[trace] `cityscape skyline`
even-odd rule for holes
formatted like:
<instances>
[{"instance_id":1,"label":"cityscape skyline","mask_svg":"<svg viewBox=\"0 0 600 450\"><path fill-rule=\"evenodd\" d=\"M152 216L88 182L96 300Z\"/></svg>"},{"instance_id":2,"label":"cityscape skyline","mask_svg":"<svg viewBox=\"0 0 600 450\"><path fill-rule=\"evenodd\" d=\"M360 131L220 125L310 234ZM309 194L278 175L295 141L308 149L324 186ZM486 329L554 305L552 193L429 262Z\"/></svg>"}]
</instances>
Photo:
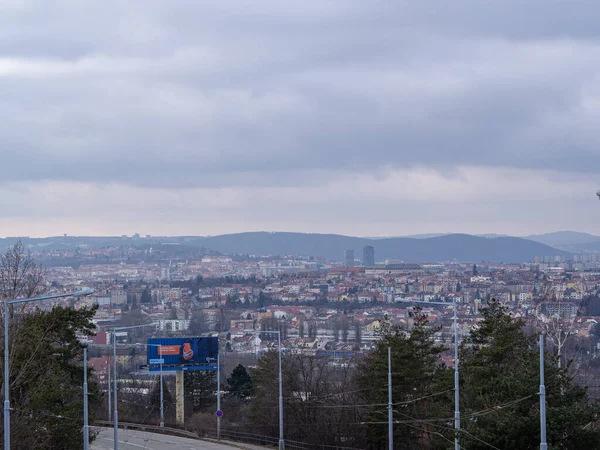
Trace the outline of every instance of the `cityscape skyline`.
<instances>
[{"instance_id":1,"label":"cityscape skyline","mask_svg":"<svg viewBox=\"0 0 600 450\"><path fill-rule=\"evenodd\" d=\"M163 1L0 0L0 300L3 304L3 447L55 450L118 448L124 446L235 448L233 442L305 449L494 449L600 448L600 162L597 124L600 119L600 3L590 0L416 1L312 0Z\"/></svg>"}]
</instances>

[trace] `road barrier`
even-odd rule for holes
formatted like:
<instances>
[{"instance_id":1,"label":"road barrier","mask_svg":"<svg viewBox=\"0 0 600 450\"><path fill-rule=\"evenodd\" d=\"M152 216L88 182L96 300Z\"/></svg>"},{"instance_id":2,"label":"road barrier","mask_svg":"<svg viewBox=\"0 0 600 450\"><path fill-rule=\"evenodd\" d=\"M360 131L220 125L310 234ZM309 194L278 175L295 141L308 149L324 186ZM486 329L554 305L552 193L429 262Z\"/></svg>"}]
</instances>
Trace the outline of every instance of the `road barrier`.
<instances>
[{"instance_id":1,"label":"road barrier","mask_svg":"<svg viewBox=\"0 0 600 450\"><path fill-rule=\"evenodd\" d=\"M176 428L163 427L145 424L140 424L124 422L119 422L119 428L128 429L133 429L155 433L173 435L194 439L202 439L197 434L189 431ZM115 424L110 421L96 420L93 425L100 427L111 427Z\"/></svg>"},{"instance_id":2,"label":"road barrier","mask_svg":"<svg viewBox=\"0 0 600 450\"><path fill-rule=\"evenodd\" d=\"M193 432L177 428L163 427L152 425L123 422L119 422L119 427L125 429L133 429L137 430L163 434L172 435L194 439L209 439L216 442L216 431L205 434L201 436ZM220 432L222 441L232 441L268 447L272 447L277 448L279 441L278 437L268 436L236 431L222 429ZM352 447L312 444L286 439L285 442L286 449L305 450L360 450ZM108 421L98 420L94 422L94 426L103 427L112 427L114 422Z\"/></svg>"}]
</instances>

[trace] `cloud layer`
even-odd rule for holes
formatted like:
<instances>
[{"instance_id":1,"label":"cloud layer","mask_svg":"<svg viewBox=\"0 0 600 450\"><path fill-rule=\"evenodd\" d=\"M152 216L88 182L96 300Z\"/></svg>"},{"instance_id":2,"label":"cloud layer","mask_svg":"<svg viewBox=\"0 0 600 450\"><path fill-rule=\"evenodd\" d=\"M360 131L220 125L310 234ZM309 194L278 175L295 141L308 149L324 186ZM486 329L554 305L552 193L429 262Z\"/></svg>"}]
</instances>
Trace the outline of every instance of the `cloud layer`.
<instances>
[{"instance_id":1,"label":"cloud layer","mask_svg":"<svg viewBox=\"0 0 600 450\"><path fill-rule=\"evenodd\" d=\"M482 2L474 0L424 2L304 1L167 1L3 1L0 6L0 234L116 234L136 232L204 234L251 229L338 232L369 235L443 231L523 233L568 228L595 231L594 175L600 168L600 141L596 128L600 114L600 7L593 1Z\"/></svg>"}]
</instances>

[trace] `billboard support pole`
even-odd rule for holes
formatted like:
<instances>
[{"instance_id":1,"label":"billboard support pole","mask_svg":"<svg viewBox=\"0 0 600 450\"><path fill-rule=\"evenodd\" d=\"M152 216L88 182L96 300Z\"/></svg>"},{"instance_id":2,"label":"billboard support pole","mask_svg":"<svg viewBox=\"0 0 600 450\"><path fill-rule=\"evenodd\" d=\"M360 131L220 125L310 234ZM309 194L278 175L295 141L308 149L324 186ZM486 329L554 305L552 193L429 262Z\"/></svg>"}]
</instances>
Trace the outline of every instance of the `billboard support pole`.
<instances>
[{"instance_id":1,"label":"billboard support pole","mask_svg":"<svg viewBox=\"0 0 600 450\"><path fill-rule=\"evenodd\" d=\"M176 419L177 425L182 426L184 425L184 371L177 371L176 374Z\"/></svg>"}]
</instances>

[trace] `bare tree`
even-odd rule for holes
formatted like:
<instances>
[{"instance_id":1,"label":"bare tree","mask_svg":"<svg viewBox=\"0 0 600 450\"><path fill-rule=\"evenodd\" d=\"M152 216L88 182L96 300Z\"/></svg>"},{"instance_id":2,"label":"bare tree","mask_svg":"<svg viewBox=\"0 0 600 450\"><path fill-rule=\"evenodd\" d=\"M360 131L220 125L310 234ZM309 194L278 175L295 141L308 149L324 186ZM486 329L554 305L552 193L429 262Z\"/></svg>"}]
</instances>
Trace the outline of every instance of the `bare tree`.
<instances>
[{"instance_id":1,"label":"bare tree","mask_svg":"<svg viewBox=\"0 0 600 450\"><path fill-rule=\"evenodd\" d=\"M564 350L569 338L575 330L575 320L576 316L568 312L567 310L563 311L560 302L558 304L558 311L552 314L544 314L540 312L537 316L537 323L555 349L558 359L558 367L561 368L563 366Z\"/></svg>"},{"instance_id":2,"label":"bare tree","mask_svg":"<svg viewBox=\"0 0 600 450\"><path fill-rule=\"evenodd\" d=\"M201 309L193 309L192 312L189 326L188 331L193 335L200 335L203 333L208 331L208 327L206 321L206 317L204 313Z\"/></svg>"},{"instance_id":3,"label":"bare tree","mask_svg":"<svg viewBox=\"0 0 600 450\"><path fill-rule=\"evenodd\" d=\"M347 342L348 338L349 330L350 326L348 321L345 317L341 322L342 341L345 343Z\"/></svg>"},{"instance_id":4,"label":"bare tree","mask_svg":"<svg viewBox=\"0 0 600 450\"><path fill-rule=\"evenodd\" d=\"M312 320L309 322L308 329L308 337L314 339L316 339L318 334L318 326L316 321Z\"/></svg>"},{"instance_id":5,"label":"bare tree","mask_svg":"<svg viewBox=\"0 0 600 450\"><path fill-rule=\"evenodd\" d=\"M340 327L339 320L336 319L333 323L332 327L332 331L334 340L335 343L339 342L340 332Z\"/></svg>"},{"instance_id":6,"label":"bare tree","mask_svg":"<svg viewBox=\"0 0 600 450\"><path fill-rule=\"evenodd\" d=\"M30 297L42 293L44 289L44 269L34 261L29 252L26 251L24 245L19 241L2 255L0 255L0 299L24 297Z\"/></svg>"}]
</instances>

